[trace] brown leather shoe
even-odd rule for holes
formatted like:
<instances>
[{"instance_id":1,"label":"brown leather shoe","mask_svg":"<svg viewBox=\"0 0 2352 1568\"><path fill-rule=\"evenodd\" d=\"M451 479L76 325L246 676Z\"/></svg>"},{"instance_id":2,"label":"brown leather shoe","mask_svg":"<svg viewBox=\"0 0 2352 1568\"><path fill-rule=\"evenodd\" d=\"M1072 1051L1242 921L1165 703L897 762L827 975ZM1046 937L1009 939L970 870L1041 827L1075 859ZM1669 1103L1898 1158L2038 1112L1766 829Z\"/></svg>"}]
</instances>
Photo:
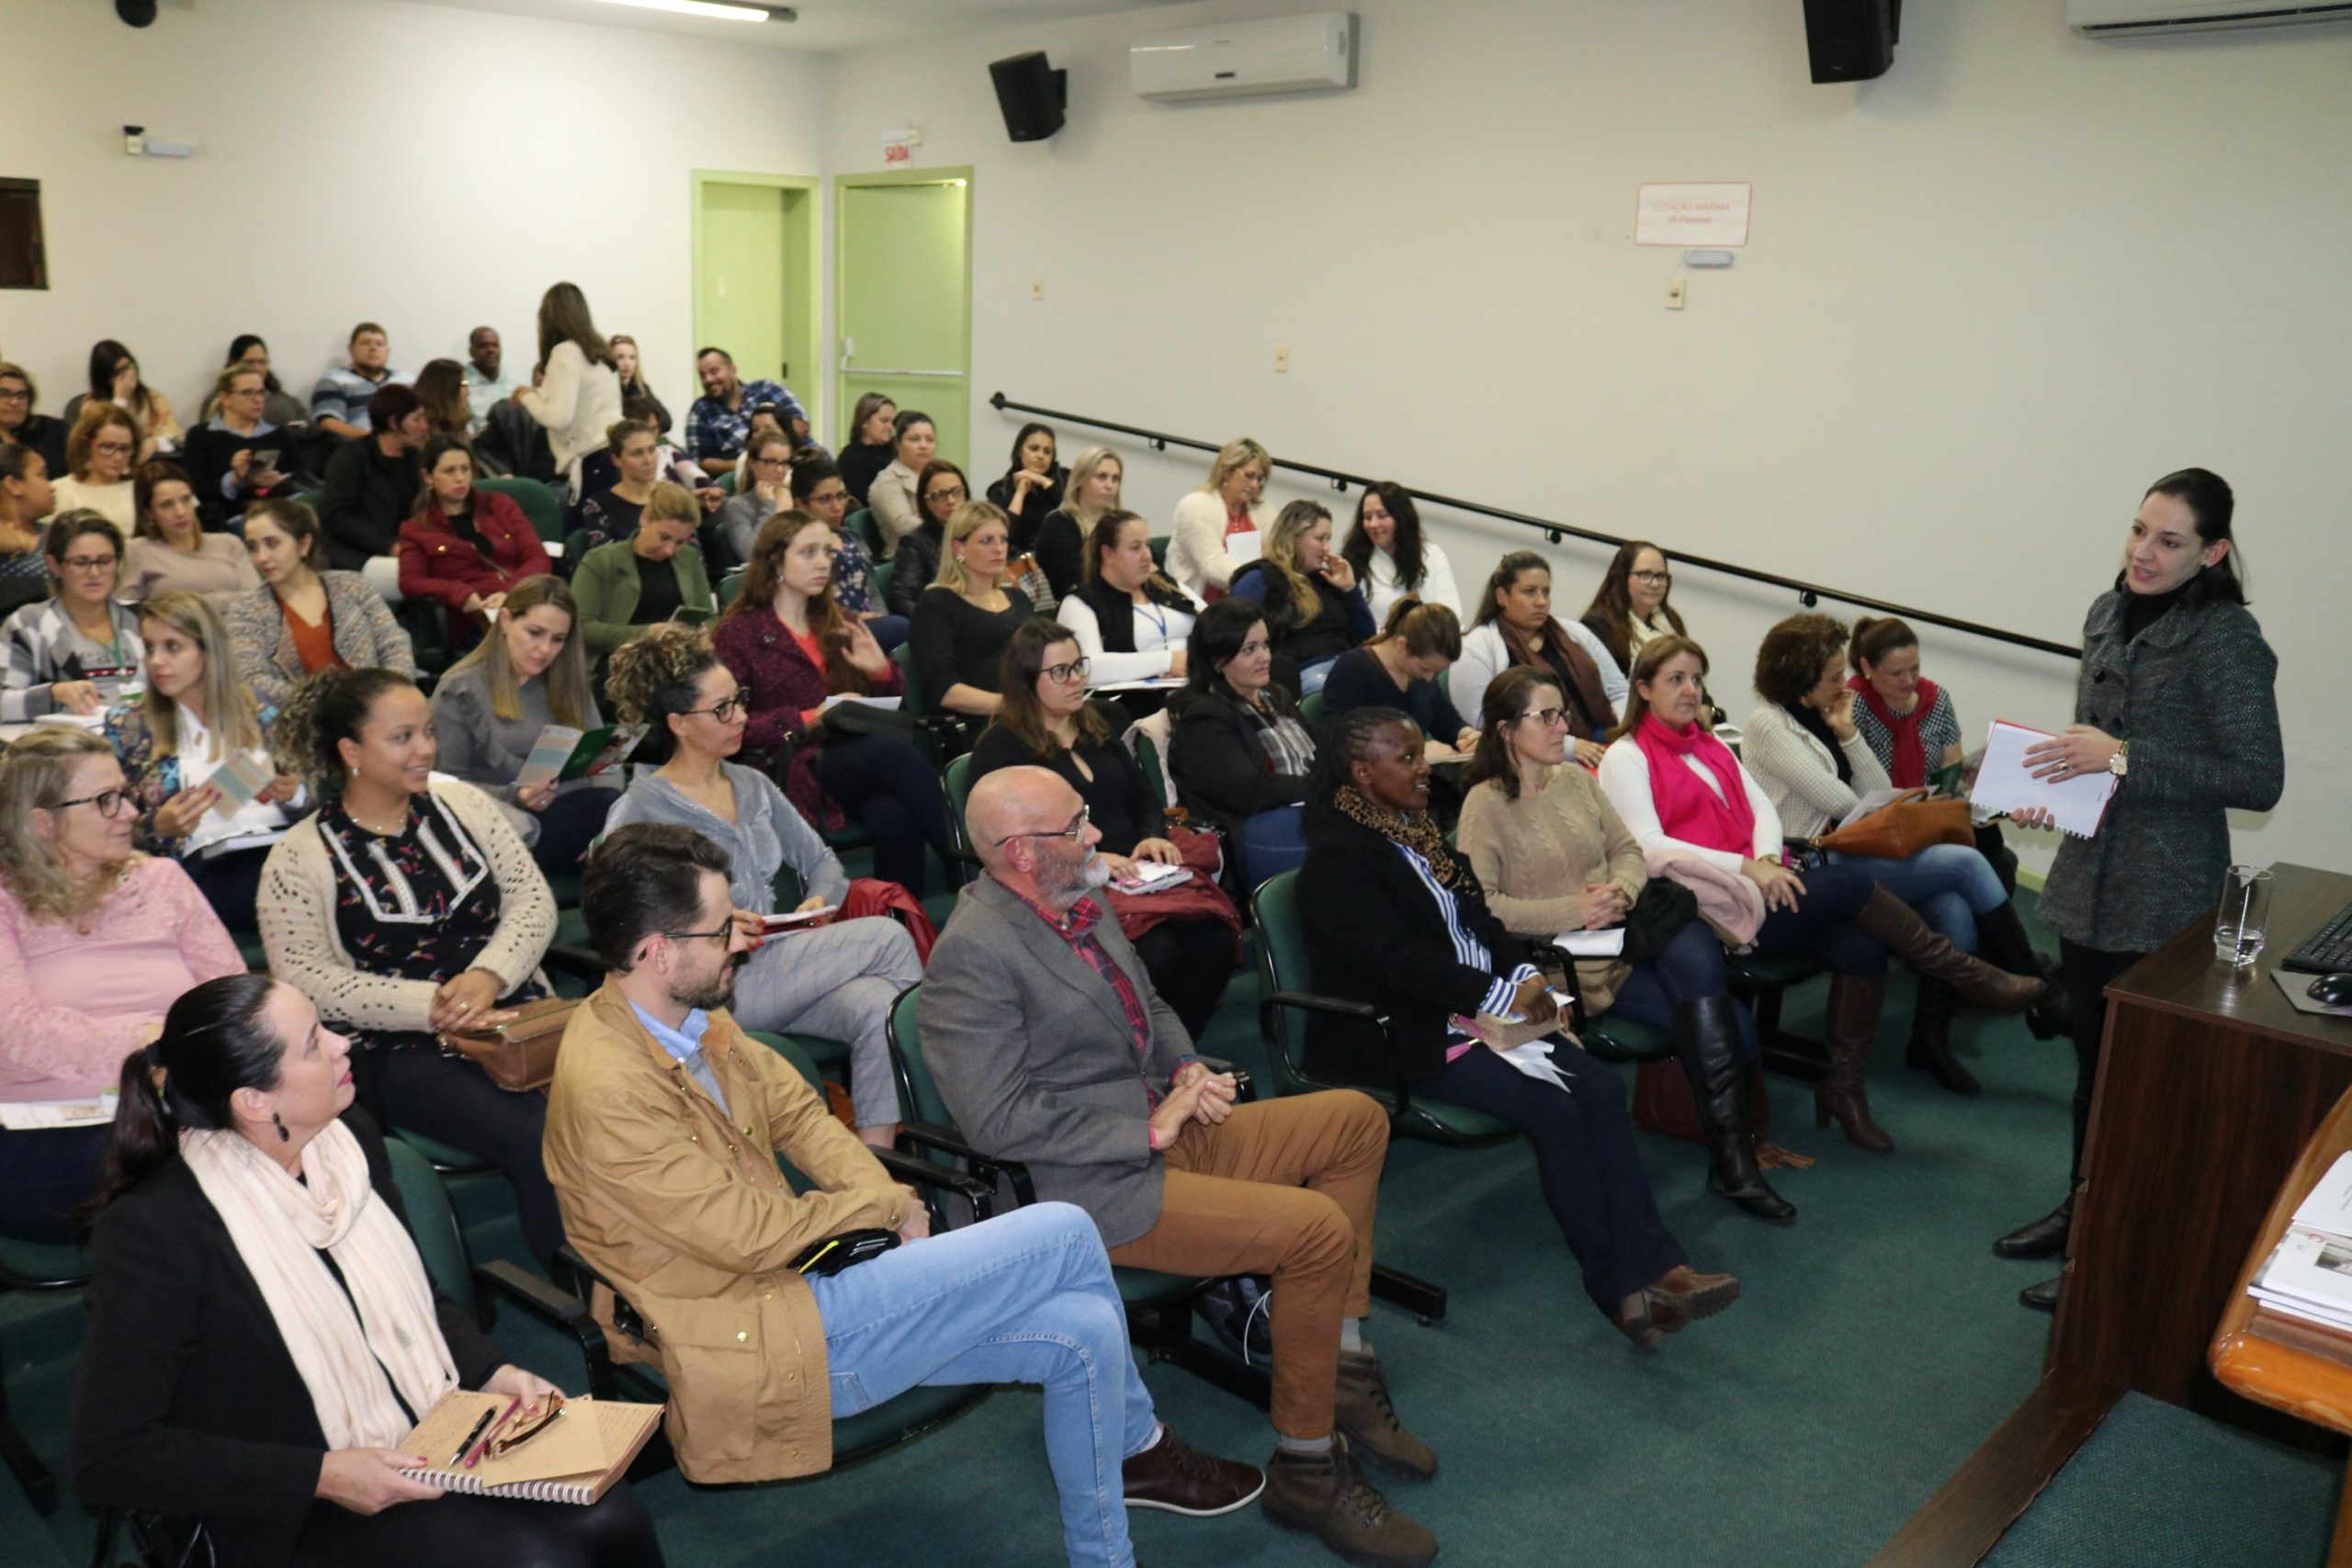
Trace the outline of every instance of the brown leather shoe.
<instances>
[{"instance_id":1,"label":"brown leather shoe","mask_svg":"<svg viewBox=\"0 0 2352 1568\"><path fill-rule=\"evenodd\" d=\"M1351 1451L1358 1459L1385 1472L1414 1479L1430 1479L1438 1472L1439 1461L1432 1450L1402 1425L1396 1414L1381 1366L1371 1350L1340 1351L1335 1393L1334 1423L1350 1439Z\"/></svg>"},{"instance_id":2,"label":"brown leather shoe","mask_svg":"<svg viewBox=\"0 0 2352 1568\"><path fill-rule=\"evenodd\" d=\"M1719 1314L1737 1299L1741 1282L1729 1273L1701 1274L1687 1265L1679 1265L1642 1292L1648 1303L1651 1321L1664 1333L1674 1333L1692 1322Z\"/></svg>"},{"instance_id":3,"label":"brown leather shoe","mask_svg":"<svg viewBox=\"0 0 2352 1568\"><path fill-rule=\"evenodd\" d=\"M1261 1507L1270 1521L1282 1528L1314 1535L1349 1562L1375 1568L1419 1568L1435 1559L1440 1546L1430 1531L1395 1509L1363 1476L1351 1459L1345 1435L1335 1433L1330 1451L1307 1455L1278 1450L1270 1462Z\"/></svg>"},{"instance_id":4,"label":"brown leather shoe","mask_svg":"<svg viewBox=\"0 0 2352 1568\"><path fill-rule=\"evenodd\" d=\"M1226 1460L1191 1447L1163 1422L1159 1441L1123 1462L1123 1481L1125 1506L1159 1509L1195 1517L1214 1517L1235 1511L1260 1495L1265 1486L1265 1474L1256 1467Z\"/></svg>"}]
</instances>

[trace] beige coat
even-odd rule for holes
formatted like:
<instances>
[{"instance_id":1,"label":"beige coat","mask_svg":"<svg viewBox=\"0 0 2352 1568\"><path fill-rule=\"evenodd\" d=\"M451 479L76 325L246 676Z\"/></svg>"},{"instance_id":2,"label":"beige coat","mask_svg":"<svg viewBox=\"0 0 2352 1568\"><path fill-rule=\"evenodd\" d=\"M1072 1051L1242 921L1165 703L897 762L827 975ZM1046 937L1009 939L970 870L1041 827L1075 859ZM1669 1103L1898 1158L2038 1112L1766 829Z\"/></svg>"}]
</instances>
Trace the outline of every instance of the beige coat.
<instances>
[{"instance_id":1,"label":"beige coat","mask_svg":"<svg viewBox=\"0 0 2352 1568\"><path fill-rule=\"evenodd\" d=\"M1494 915L1515 935L1548 940L1584 924L1577 896L1588 886L1607 882L1634 898L1647 880L1644 853L1589 774L1580 767L1554 768L1547 786L1539 795L1507 798L1498 781L1490 780L1468 791L1457 830L1457 847L1472 863ZM1631 969L1623 961L1579 961L1577 976L1589 1013L1608 1009Z\"/></svg>"},{"instance_id":2,"label":"beige coat","mask_svg":"<svg viewBox=\"0 0 2352 1568\"><path fill-rule=\"evenodd\" d=\"M642 1342L613 1327L610 1292L598 1290L594 1309L619 1359L656 1361L672 1393L666 1427L685 1479L698 1483L757 1482L820 1472L832 1463L830 1382L823 1326L810 1288L790 1261L818 1239L858 1229L899 1227L911 1201L784 1057L742 1035L725 1010L712 1012L704 1049L729 1108L726 1116L644 1026L610 980L576 1011L566 1032L550 1092L542 1153L572 1245L635 1305L650 1331ZM796 1196L775 1165L779 1152L814 1185Z\"/></svg>"}]
</instances>

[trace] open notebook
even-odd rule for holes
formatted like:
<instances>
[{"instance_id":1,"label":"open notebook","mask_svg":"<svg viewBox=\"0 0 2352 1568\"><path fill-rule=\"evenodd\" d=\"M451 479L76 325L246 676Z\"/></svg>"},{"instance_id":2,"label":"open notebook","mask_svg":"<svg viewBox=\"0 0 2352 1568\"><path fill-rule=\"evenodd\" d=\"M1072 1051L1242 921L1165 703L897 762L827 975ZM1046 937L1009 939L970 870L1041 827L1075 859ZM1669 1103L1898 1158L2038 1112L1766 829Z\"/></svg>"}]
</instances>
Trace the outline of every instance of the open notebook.
<instances>
[{"instance_id":1,"label":"open notebook","mask_svg":"<svg viewBox=\"0 0 2352 1568\"><path fill-rule=\"evenodd\" d=\"M1997 719L1992 723L1983 761L1971 798L1972 805L1984 812L2001 814L2029 807L2047 808L2059 829L2080 840L2096 835L2119 779L2106 772L2042 780L2035 779L2024 755L2030 747L2053 738L2047 732Z\"/></svg>"},{"instance_id":2,"label":"open notebook","mask_svg":"<svg viewBox=\"0 0 2352 1568\"><path fill-rule=\"evenodd\" d=\"M470 1469L461 1466L461 1457L479 1446L473 1436L485 1411L495 1423L512 1402L504 1395L454 1390L441 1399L402 1442L400 1451L426 1457L430 1467L413 1473L417 1479L451 1492L586 1506L598 1501L624 1474L662 1421L663 1405L578 1398L567 1400L563 1412L547 1429L501 1458L483 1454Z\"/></svg>"}]
</instances>

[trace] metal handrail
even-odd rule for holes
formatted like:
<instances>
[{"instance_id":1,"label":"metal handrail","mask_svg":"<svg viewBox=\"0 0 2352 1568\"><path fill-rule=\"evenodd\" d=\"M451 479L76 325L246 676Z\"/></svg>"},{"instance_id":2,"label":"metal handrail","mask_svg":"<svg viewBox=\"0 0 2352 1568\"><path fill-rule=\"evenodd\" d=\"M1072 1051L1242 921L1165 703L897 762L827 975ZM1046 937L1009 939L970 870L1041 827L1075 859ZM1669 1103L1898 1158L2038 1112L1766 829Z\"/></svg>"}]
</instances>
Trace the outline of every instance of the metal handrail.
<instances>
[{"instance_id":1,"label":"metal handrail","mask_svg":"<svg viewBox=\"0 0 2352 1568\"><path fill-rule=\"evenodd\" d=\"M1815 607L1825 598L1912 622L1928 624L1991 640L2070 659L2079 659L2083 650L2076 647L1708 558L1677 551L1670 558L1677 563L1793 592L1805 607ZM1408 487L1408 491L1419 502L1538 530L1554 545L1569 536L1614 547L1629 542L1625 538L1555 521ZM1158 450L1180 447L1215 454L1221 445L1013 400L998 391L989 400L991 407L1136 436ZM1365 477L1289 459L1275 458L1276 467L1321 478L1343 494L1351 485L1362 489L1374 481Z\"/></svg>"}]
</instances>

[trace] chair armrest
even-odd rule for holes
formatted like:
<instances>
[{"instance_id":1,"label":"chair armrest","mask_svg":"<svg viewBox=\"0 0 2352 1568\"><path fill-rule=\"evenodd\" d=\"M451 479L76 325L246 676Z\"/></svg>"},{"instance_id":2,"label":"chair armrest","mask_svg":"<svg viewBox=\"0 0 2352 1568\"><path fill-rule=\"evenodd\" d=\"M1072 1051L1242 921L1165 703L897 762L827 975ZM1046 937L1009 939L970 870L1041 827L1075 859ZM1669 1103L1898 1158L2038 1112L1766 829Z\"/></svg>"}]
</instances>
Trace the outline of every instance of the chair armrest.
<instances>
[{"instance_id":1,"label":"chair armrest","mask_svg":"<svg viewBox=\"0 0 2352 1568\"><path fill-rule=\"evenodd\" d=\"M1293 1008L1371 1022L1376 1026L1393 1059L1395 1043L1392 1021L1372 1004L1311 993L1281 990L1266 995L1260 1003L1261 1034L1271 1042L1274 1034L1275 1009ZM1410 1091L1408 1081L1400 1072L1389 1091L1395 1095L1397 1114L1409 1108Z\"/></svg>"},{"instance_id":2,"label":"chair armrest","mask_svg":"<svg viewBox=\"0 0 2352 1568\"><path fill-rule=\"evenodd\" d=\"M962 1196L983 1212L989 1207L993 1190L989 1185L967 1174L928 1161L912 1158L890 1150L876 1148L870 1151L895 1179L919 1186L931 1188Z\"/></svg>"},{"instance_id":3,"label":"chair armrest","mask_svg":"<svg viewBox=\"0 0 2352 1568\"><path fill-rule=\"evenodd\" d=\"M615 1397L613 1366L606 1337L582 1299L507 1261L498 1260L476 1266L475 1280L494 1295L510 1302L547 1325L570 1333L577 1343L583 1359L591 1396L607 1399Z\"/></svg>"},{"instance_id":4,"label":"chair armrest","mask_svg":"<svg viewBox=\"0 0 2352 1568\"><path fill-rule=\"evenodd\" d=\"M901 1125L900 1143L944 1155L968 1167L974 1177L989 1185L992 1194L1000 1179L1011 1185L1017 1207L1037 1202L1035 1186L1025 1162L995 1158L980 1153L951 1128L933 1123L909 1122Z\"/></svg>"}]
</instances>

